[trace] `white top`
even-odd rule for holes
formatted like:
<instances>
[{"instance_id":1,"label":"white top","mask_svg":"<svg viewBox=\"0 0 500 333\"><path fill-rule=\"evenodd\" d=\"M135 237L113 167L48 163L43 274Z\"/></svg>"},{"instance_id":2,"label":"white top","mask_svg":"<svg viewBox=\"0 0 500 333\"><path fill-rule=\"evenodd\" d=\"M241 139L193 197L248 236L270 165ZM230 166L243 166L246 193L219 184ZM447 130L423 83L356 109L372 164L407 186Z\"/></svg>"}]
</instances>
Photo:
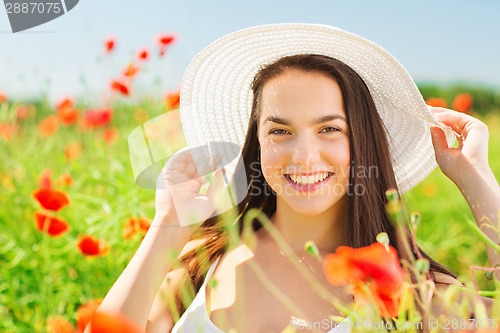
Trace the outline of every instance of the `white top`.
<instances>
[{"instance_id":1,"label":"white top","mask_svg":"<svg viewBox=\"0 0 500 333\"><path fill-rule=\"evenodd\" d=\"M179 320L174 326L171 333L203 333L207 332L218 333L226 333L218 328L211 320L207 312L206 299L206 285L212 274L220 258L220 257L212 263L208 271L204 281L193 301L183 314ZM326 333L347 333L351 332L349 323L348 321L344 321Z\"/></svg>"}]
</instances>

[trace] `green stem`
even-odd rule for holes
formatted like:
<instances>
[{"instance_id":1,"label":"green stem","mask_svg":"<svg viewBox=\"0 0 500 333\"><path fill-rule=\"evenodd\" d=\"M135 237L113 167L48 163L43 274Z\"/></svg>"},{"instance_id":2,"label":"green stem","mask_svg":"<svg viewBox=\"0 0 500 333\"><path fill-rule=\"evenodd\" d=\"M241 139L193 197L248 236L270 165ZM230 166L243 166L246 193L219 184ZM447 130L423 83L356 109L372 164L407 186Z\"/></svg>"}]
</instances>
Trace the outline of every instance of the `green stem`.
<instances>
[{"instance_id":1,"label":"green stem","mask_svg":"<svg viewBox=\"0 0 500 333\"><path fill-rule=\"evenodd\" d=\"M500 246L492 241L479 227L475 222L468 220L466 220L467 225L471 228L472 231L493 249L497 252L500 253Z\"/></svg>"}]
</instances>

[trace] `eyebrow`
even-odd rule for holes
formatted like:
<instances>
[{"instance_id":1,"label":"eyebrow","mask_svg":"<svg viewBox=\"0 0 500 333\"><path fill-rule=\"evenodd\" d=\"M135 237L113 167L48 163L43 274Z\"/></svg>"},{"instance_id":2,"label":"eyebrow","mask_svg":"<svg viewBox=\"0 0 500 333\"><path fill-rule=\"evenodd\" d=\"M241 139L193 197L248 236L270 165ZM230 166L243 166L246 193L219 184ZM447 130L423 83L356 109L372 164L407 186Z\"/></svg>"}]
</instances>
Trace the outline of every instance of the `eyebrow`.
<instances>
[{"instance_id":1,"label":"eyebrow","mask_svg":"<svg viewBox=\"0 0 500 333\"><path fill-rule=\"evenodd\" d=\"M319 124L331 121L338 119L342 120L347 123L347 122L346 118L340 115L328 115L318 118L312 120L311 124L316 125L314 124ZM283 125L290 125L290 122L286 119L274 116L268 116L264 121L264 123L268 122L272 122Z\"/></svg>"}]
</instances>

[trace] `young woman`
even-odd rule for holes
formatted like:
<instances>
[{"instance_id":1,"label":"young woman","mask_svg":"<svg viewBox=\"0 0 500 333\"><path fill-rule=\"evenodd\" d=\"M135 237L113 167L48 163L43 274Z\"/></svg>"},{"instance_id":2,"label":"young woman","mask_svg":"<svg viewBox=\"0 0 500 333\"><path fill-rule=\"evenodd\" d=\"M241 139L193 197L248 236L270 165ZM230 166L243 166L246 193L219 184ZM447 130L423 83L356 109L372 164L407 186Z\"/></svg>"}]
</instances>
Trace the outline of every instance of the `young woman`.
<instances>
[{"instance_id":1,"label":"young woman","mask_svg":"<svg viewBox=\"0 0 500 333\"><path fill-rule=\"evenodd\" d=\"M340 312L295 265L297 260L315 277L317 286L335 296L338 302L347 304L353 300L343 287L332 287L324 276L321 263L304 249L304 242L314 241L322 257L342 245L361 247L373 244L378 233L386 232L392 245L402 254L402 246L385 211L386 190L393 188L403 192L417 184L435 167L435 159L443 171L461 190L479 224L497 225L500 206L500 189L487 161L488 130L483 123L467 115L440 108L427 108L413 82L401 65L382 48L360 37L332 27L306 24L282 24L249 28L221 38L198 55L187 70L181 90L181 113L184 131L189 144L194 147L216 142L232 142L242 146L241 156L246 174L246 195L241 202L237 199L232 216L242 232L246 213L255 207L265 214L293 254L292 259L257 219L253 219L253 242L232 242L220 216L211 217L216 209L215 192L223 187L226 173L218 170L207 192L203 192L195 157L187 149L170 158L160 179L164 188L157 190L155 220L133 258L104 300L99 311L121 312L150 332L279 332L289 325L301 332L299 322L320 322ZM453 274L430 258L432 279L438 284L458 283ZM200 223L181 227L178 220L187 212L178 210L184 204ZM181 268L174 267L175 257L168 253L173 250L181 251ZM498 256L489 249L491 264L500 263ZM458 140L459 148L448 148L455 135ZM489 236L498 244L498 235L490 230Z\"/></svg>"}]
</instances>

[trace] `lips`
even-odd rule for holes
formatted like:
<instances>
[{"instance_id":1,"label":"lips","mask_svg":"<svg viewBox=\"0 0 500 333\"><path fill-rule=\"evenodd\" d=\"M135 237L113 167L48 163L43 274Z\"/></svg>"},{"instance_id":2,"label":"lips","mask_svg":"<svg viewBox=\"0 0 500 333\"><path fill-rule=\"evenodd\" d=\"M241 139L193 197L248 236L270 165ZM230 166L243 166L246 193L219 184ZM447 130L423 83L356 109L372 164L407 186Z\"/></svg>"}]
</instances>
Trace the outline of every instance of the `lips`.
<instances>
[{"instance_id":1,"label":"lips","mask_svg":"<svg viewBox=\"0 0 500 333\"><path fill-rule=\"evenodd\" d=\"M286 174L284 175L290 185L295 189L300 192L310 191L314 191L328 181L335 174L331 172L318 172L313 174Z\"/></svg>"},{"instance_id":2,"label":"lips","mask_svg":"<svg viewBox=\"0 0 500 333\"><path fill-rule=\"evenodd\" d=\"M293 182L299 185L310 185L321 182L332 175L332 173L330 172L321 172L317 173L308 175L294 174L286 174L285 176L287 177Z\"/></svg>"}]
</instances>

